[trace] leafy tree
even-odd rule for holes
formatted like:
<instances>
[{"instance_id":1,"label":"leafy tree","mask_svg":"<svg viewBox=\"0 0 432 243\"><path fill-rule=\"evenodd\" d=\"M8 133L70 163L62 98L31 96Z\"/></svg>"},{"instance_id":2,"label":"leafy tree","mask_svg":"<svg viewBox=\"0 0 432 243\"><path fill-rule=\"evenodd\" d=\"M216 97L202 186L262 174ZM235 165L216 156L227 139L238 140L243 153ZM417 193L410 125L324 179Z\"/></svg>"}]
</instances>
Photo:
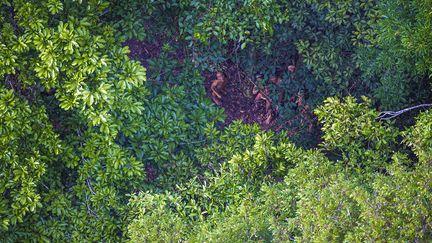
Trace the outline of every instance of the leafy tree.
<instances>
[{"instance_id":1,"label":"leafy tree","mask_svg":"<svg viewBox=\"0 0 432 243\"><path fill-rule=\"evenodd\" d=\"M69 1L35 1L31 2L13 1L1 5L3 14L1 43L8 51L1 54L1 68L5 85L1 86L2 102L2 148L7 152L1 158L6 161L2 175L2 194L6 197L1 201L2 241L18 241L28 239L39 241L117 241L124 237L123 233L128 222L128 193L156 186L170 188L183 181L187 181L202 169L192 151L206 141L205 130L211 130L223 118L221 110L215 108L205 96L202 80L190 62L180 63L174 62L170 70L166 65L170 48L150 63L150 84L144 84L146 72L139 62L130 60L128 47L119 47L123 36L114 33L114 27L102 21L108 9L108 2L98 1L81 2ZM109 9L115 9L120 7L112 4ZM162 70L165 75L158 75L157 70Z\"/></svg>"},{"instance_id":2,"label":"leafy tree","mask_svg":"<svg viewBox=\"0 0 432 243\"><path fill-rule=\"evenodd\" d=\"M76 0L5 0L0 6L0 242L38 241L109 242L116 241L218 241L432 241L431 111L421 112L412 123L376 120L379 109L395 109L407 104L425 101L430 97L430 52L429 48L430 4L423 1L376 0L354 1L276 1L270 0L232 1ZM223 69L230 61L243 70L251 81L267 86L282 121L297 127L305 125L292 119L307 114L313 124L312 109L321 125L322 136L311 143L302 132L292 143L287 132L264 131L257 125L246 125L237 120L229 126L222 125L225 114L206 97L202 73ZM142 64L129 58L129 48L122 42L130 38L160 43L161 50ZM283 80L277 85L266 82L276 75ZM336 94L361 97L361 101L351 96L344 98L325 98Z\"/></svg>"},{"instance_id":3,"label":"leafy tree","mask_svg":"<svg viewBox=\"0 0 432 243\"><path fill-rule=\"evenodd\" d=\"M380 17L368 28L367 32L372 33L365 37L370 44L367 47L358 49L358 63L362 70L364 79L380 84L374 91L375 96L377 97L384 109L397 109L409 104L427 100L430 95L430 83L429 79L431 63L430 53L429 32L425 31L431 24L431 19L427 10L431 4L424 1L389 1L385 0L379 2L377 11Z\"/></svg>"},{"instance_id":4,"label":"leafy tree","mask_svg":"<svg viewBox=\"0 0 432 243\"><path fill-rule=\"evenodd\" d=\"M390 148L395 145L395 137L404 136L389 124L376 121L368 99L360 104L350 97L344 100L331 98L322 106L317 109L318 116L323 124L324 134L323 148L306 150L298 148L283 139L279 140L278 135L256 135L255 143L243 152L235 154L208 180L203 180L200 186L196 186L196 180L172 193L145 192L138 195L130 202L135 209L135 218L129 226L129 234L133 242L155 239L160 236L166 237L170 231L177 239L188 241L205 241L216 242L223 240L238 242L243 241L283 241L296 240L329 241L368 241L429 240L432 229L428 219L432 213L430 205L431 185L430 157L424 157L423 150L414 150L419 159L410 159L404 148L399 151ZM138 234L145 223L153 227L145 234ZM350 116L354 117L350 126L342 126ZM429 135L413 133L416 140L420 137L427 139ZM175 224L178 230L173 232L169 226ZM414 141L412 147L423 146ZM282 174L286 177L282 181L278 180ZM412 141L412 137L406 137L407 141ZM333 143L337 139L341 143ZM170 240L175 238L164 238Z\"/></svg>"},{"instance_id":5,"label":"leafy tree","mask_svg":"<svg viewBox=\"0 0 432 243\"><path fill-rule=\"evenodd\" d=\"M7 229L9 225L13 225L23 221L23 217L28 213L35 212L36 208L41 206L41 199L37 189L46 170L47 164L54 162L59 159L57 156L61 154L62 144L57 135L53 132L52 125L50 124L44 108L35 105L31 105L22 98L16 96L13 91L2 87L0 90L0 111L1 115L0 146L2 152L0 156L2 162L0 167L1 171L0 192L3 196L0 200L0 215L2 230Z\"/></svg>"},{"instance_id":6,"label":"leafy tree","mask_svg":"<svg viewBox=\"0 0 432 243\"><path fill-rule=\"evenodd\" d=\"M154 184L165 188L172 187L181 182L186 181L200 173L202 166L197 159L194 151L211 141L208 132L216 130L216 125L223 120L224 116L221 109L216 108L206 96L205 90L202 85L203 79L189 60L185 60L181 63L172 60L168 67L169 55L172 51L168 44L160 56L149 61L149 81L148 88L151 92L144 104L146 108L140 117L133 120L133 124L143 124L130 136L125 135L119 137L119 143L131 149L135 156L155 171Z\"/></svg>"},{"instance_id":7,"label":"leafy tree","mask_svg":"<svg viewBox=\"0 0 432 243\"><path fill-rule=\"evenodd\" d=\"M124 193L138 186L145 179L144 164L132 156L127 149L116 144L116 136L135 129L131 126L125 126L128 120L139 116L143 110L143 98L148 94L143 85L146 70L138 63L127 58L128 48L120 46L113 34L113 27L99 22L99 18L109 3L101 1L78 2L74 1L16 1L2 2L0 10L2 14L0 44L2 51L0 55L0 72L3 78L1 89L2 105L2 148L5 152L2 156L2 194L4 198L1 203L2 241L16 241L32 238L39 240L90 240L114 239L121 236L121 215L124 211Z\"/></svg>"}]
</instances>

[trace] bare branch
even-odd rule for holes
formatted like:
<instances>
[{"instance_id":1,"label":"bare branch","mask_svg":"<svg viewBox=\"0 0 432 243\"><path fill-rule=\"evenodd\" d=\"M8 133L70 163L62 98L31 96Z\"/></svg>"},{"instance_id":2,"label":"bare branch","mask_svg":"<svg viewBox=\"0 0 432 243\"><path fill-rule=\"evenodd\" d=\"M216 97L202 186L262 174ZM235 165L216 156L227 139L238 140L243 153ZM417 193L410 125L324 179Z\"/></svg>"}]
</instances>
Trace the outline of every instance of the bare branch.
<instances>
[{"instance_id":1,"label":"bare branch","mask_svg":"<svg viewBox=\"0 0 432 243\"><path fill-rule=\"evenodd\" d=\"M91 193L94 195L96 194L93 190L91 183L89 178L87 176L86 180L88 187Z\"/></svg>"},{"instance_id":2,"label":"bare branch","mask_svg":"<svg viewBox=\"0 0 432 243\"><path fill-rule=\"evenodd\" d=\"M398 116L406 112L416 109L420 108L431 107L432 105L432 104L421 104L415 106L403 109L399 111L385 111L381 112L377 118L377 119L381 121L384 120L389 120Z\"/></svg>"},{"instance_id":3,"label":"bare branch","mask_svg":"<svg viewBox=\"0 0 432 243\"><path fill-rule=\"evenodd\" d=\"M89 203L89 199L87 194L84 196L86 197L85 202L87 209L87 210L89 214L94 216L97 217L98 217L98 214L94 211L92 210Z\"/></svg>"}]
</instances>

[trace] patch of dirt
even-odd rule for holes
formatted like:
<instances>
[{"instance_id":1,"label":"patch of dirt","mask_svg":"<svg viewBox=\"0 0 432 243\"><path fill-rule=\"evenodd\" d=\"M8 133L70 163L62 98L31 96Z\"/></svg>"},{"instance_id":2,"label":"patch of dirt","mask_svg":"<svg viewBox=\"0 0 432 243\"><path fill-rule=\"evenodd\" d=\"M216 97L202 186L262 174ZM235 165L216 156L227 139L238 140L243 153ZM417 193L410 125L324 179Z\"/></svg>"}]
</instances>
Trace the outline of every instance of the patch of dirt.
<instances>
[{"instance_id":1,"label":"patch of dirt","mask_svg":"<svg viewBox=\"0 0 432 243\"><path fill-rule=\"evenodd\" d=\"M34 101L36 96L36 94L38 87L35 85L28 86L24 86L20 80L19 72L18 70L16 74L8 74L4 75L5 83L4 83L6 87L12 90L17 94L26 99L30 103Z\"/></svg>"},{"instance_id":2,"label":"patch of dirt","mask_svg":"<svg viewBox=\"0 0 432 243\"><path fill-rule=\"evenodd\" d=\"M254 84L238 66L230 62L226 62L223 66L223 72L227 79L227 84L222 95L221 104L220 106L224 108L226 116L224 126L228 125L236 120L241 120L245 123L252 124L257 123L265 130L269 129L274 124L276 119L272 119L270 122L266 121L269 115L266 109L266 103L264 99L255 100L256 94L254 94ZM162 42L156 42L140 41L132 39L123 43L123 45L128 46L131 52L129 55L132 59L139 60L144 67L148 68L149 66L148 59L158 58L163 48ZM203 72L202 74L205 79L204 85L206 89L208 97L211 99L211 92L210 87L212 80L216 79L216 73ZM176 52L169 54L169 57L175 59L181 63L184 60L185 54L183 50L177 48ZM275 111L272 116L276 116Z\"/></svg>"},{"instance_id":3,"label":"patch of dirt","mask_svg":"<svg viewBox=\"0 0 432 243\"><path fill-rule=\"evenodd\" d=\"M163 46L164 41L163 36L155 37L155 39L160 41L153 42L147 41L141 41L133 39L128 40L123 43L124 46L128 46L131 52L130 51L129 57L133 59L138 60L147 70L147 78L152 77L149 69L149 65L150 65L148 61L151 59L155 59L159 57L163 51L164 47ZM175 48L179 43L175 41L171 41L168 48L175 51L167 51L167 58L170 60L176 60L179 64L183 63L186 55L184 48ZM182 68L178 67L174 69L174 73L180 73Z\"/></svg>"},{"instance_id":4,"label":"patch of dirt","mask_svg":"<svg viewBox=\"0 0 432 243\"><path fill-rule=\"evenodd\" d=\"M224 73L227 81L225 88L221 93L220 106L224 109L226 116L225 122L222 127L226 126L236 120L241 120L245 123L250 124L256 123L260 125L263 130L272 129L276 131L281 130L286 127L277 124L277 104L272 104L271 111L272 119L268 120L269 114L269 109L266 109L266 103L265 99L255 99L257 95L254 91L255 84L237 65L227 60L222 66L222 70L218 70ZM128 46L131 52L129 55L132 59L139 60L144 67L149 68L148 60L159 57L163 49L163 41L148 42L131 39L122 44ZM212 99L211 85L212 81L216 79L216 73L205 72L201 73L205 80L204 84L208 97ZM185 50L176 47L176 51L169 54L168 57L176 60L181 64L186 56ZM269 81L267 85L276 85ZM172 43L173 46L178 43Z\"/></svg>"},{"instance_id":5,"label":"patch of dirt","mask_svg":"<svg viewBox=\"0 0 432 243\"><path fill-rule=\"evenodd\" d=\"M222 97L220 106L223 107L227 116L225 120L224 126L228 125L236 120L241 120L245 123L249 124L258 123L264 130L268 129L275 123L276 119L273 119L269 122L265 122L268 117L268 112L266 109L266 103L264 99L255 100L256 94L254 94L254 87L255 85L238 66L229 62L223 64L223 70L221 70L225 75L227 82L223 92L221 92ZM202 74L205 78L205 82L204 84L209 98L212 98L211 85L212 81L216 79L216 74L207 72ZM277 115L273 112L273 118Z\"/></svg>"},{"instance_id":6,"label":"patch of dirt","mask_svg":"<svg viewBox=\"0 0 432 243\"><path fill-rule=\"evenodd\" d=\"M162 44L158 42L141 41L133 39L131 39L126 41L122 44L125 46L128 46L131 52L130 51L129 57L136 60L139 60L144 67L148 68L149 66L148 62L146 61L149 59L155 58L159 56L162 50Z\"/></svg>"},{"instance_id":7,"label":"patch of dirt","mask_svg":"<svg viewBox=\"0 0 432 243\"><path fill-rule=\"evenodd\" d=\"M147 181L151 182L155 180L158 177L156 168L151 164L146 164L145 169L146 173L146 177Z\"/></svg>"}]
</instances>

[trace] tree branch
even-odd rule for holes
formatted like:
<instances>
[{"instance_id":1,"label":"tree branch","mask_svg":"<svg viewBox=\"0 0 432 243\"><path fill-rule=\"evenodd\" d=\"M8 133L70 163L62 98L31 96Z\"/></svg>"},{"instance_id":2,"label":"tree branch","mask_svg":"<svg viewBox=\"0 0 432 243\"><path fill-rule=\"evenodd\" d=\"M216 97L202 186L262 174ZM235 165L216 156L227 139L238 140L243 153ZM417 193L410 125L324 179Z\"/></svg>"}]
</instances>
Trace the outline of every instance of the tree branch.
<instances>
[{"instance_id":1,"label":"tree branch","mask_svg":"<svg viewBox=\"0 0 432 243\"><path fill-rule=\"evenodd\" d=\"M431 107L432 105L432 104L422 104L403 109L399 111L385 111L381 112L377 118L379 121L388 120L389 120L398 116L406 112L416 109L420 108Z\"/></svg>"}]
</instances>

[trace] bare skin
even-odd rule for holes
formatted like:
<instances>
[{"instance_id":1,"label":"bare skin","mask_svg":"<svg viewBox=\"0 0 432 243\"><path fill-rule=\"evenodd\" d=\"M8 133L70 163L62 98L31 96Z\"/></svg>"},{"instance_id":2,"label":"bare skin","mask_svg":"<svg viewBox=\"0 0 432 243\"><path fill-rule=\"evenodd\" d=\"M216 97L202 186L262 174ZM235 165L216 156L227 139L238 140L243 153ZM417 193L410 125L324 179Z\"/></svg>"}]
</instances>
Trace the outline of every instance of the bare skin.
<instances>
[{"instance_id":1,"label":"bare skin","mask_svg":"<svg viewBox=\"0 0 432 243\"><path fill-rule=\"evenodd\" d=\"M261 90L260 92L256 86L253 91L254 94L256 94L255 101L257 102L261 100L264 100L265 102L266 120L265 118L264 124L270 124L274 117L273 114L272 103L270 99L268 97L269 93L267 87Z\"/></svg>"},{"instance_id":2,"label":"bare skin","mask_svg":"<svg viewBox=\"0 0 432 243\"><path fill-rule=\"evenodd\" d=\"M288 68L288 70L290 73L294 73L296 70L296 66L294 65L289 65Z\"/></svg>"},{"instance_id":3,"label":"bare skin","mask_svg":"<svg viewBox=\"0 0 432 243\"><path fill-rule=\"evenodd\" d=\"M217 72L216 75L216 79L211 82L211 88L210 86L211 91L212 99L217 105L221 105L222 101L222 96L221 94L223 93L227 83L227 80L225 76L222 72Z\"/></svg>"}]
</instances>

